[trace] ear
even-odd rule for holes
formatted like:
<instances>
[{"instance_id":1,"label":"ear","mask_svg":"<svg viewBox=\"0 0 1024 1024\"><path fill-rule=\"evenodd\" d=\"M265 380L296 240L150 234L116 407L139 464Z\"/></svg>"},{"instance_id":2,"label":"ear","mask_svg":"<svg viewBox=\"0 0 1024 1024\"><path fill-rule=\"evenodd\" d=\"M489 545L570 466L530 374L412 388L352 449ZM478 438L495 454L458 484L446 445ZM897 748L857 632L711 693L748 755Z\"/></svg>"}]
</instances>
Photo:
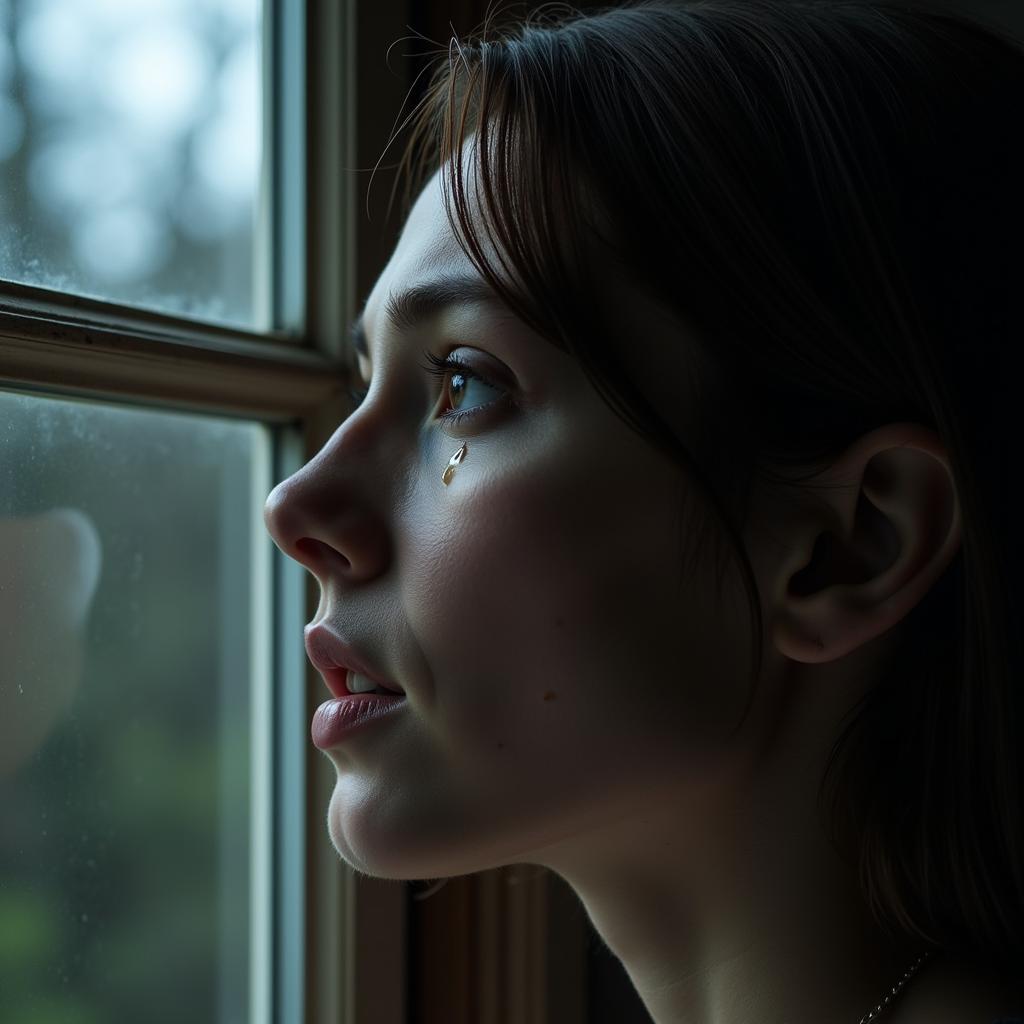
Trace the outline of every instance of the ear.
<instances>
[{"instance_id":1,"label":"ear","mask_svg":"<svg viewBox=\"0 0 1024 1024\"><path fill-rule=\"evenodd\" d=\"M810 663L832 661L890 630L908 614L945 570L961 545L961 518L959 498L947 453L934 431L918 424L889 424L863 436L811 484L818 501L789 518L782 528L785 554L775 566L772 639L779 652L793 660Z\"/></svg>"}]
</instances>

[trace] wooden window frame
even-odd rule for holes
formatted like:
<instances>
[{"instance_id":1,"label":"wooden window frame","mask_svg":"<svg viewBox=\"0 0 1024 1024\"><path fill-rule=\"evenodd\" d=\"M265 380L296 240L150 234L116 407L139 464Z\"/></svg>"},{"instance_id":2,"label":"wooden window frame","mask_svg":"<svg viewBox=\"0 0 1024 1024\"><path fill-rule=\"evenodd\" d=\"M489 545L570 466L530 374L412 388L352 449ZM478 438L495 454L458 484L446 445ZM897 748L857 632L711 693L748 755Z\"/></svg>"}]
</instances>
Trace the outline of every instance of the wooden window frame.
<instances>
[{"instance_id":1,"label":"wooden window frame","mask_svg":"<svg viewBox=\"0 0 1024 1024\"><path fill-rule=\"evenodd\" d=\"M278 429L276 480L292 472L321 449L348 411L347 326L390 256L402 225L384 217L398 154L385 148L419 66L387 54L394 41L409 38L410 21L427 18L432 24L410 26L438 39L475 27L484 9L469 2L444 12L416 4L360 4L353 0L305 0L304 19L288 21L288 32L301 25L307 67L301 92L278 106L275 145L282 146L281 124L304 108L308 146L298 162L306 181L304 287L297 293L296 275L274 270L275 301L288 322L305 305L305 329L258 332L209 324L21 284L0 282L0 384L28 391L250 418ZM343 865L325 834L324 819L335 777L322 754L306 742L308 723L322 696L322 682L301 649L301 623L314 617L320 598L316 580L275 561L275 691L291 680L303 690L303 707L278 705L277 751L297 750L293 734L301 712L304 745L284 777L277 765L273 913L275 931L271 1018L286 1024L522 1024L584 1024L586 937L584 911L566 885L545 869L522 864L455 878L424 901L413 898L422 886L359 877ZM294 0L266 0L268 31L278 32L295 11ZM293 790L301 786L305 800L295 802Z\"/></svg>"}]
</instances>

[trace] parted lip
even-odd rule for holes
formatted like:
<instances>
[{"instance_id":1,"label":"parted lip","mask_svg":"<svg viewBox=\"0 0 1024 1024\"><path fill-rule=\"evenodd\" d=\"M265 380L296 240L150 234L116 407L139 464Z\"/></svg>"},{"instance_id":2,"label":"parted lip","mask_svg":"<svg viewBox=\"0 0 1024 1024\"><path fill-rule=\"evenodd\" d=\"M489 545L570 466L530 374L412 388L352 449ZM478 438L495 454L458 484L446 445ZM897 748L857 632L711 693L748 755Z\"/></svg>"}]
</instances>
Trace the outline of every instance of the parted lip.
<instances>
[{"instance_id":1,"label":"parted lip","mask_svg":"<svg viewBox=\"0 0 1024 1024\"><path fill-rule=\"evenodd\" d=\"M304 631L304 642L309 660L318 669L335 698L348 695L346 676L349 669L384 688L399 694L405 693L398 685L384 679L368 665L354 649L339 638L328 626L322 622L314 625L308 625Z\"/></svg>"}]
</instances>

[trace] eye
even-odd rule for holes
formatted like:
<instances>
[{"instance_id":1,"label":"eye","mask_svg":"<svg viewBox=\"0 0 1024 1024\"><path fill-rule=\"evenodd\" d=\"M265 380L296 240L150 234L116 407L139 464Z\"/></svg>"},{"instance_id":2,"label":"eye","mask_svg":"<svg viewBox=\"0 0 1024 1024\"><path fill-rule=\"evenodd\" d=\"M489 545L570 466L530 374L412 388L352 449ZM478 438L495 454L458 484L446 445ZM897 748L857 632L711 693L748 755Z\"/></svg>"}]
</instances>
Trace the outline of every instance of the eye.
<instances>
[{"instance_id":1,"label":"eye","mask_svg":"<svg viewBox=\"0 0 1024 1024\"><path fill-rule=\"evenodd\" d=\"M454 425L485 410L503 399L512 400L507 389L493 383L456 354L441 358L425 350L424 355L426 363L420 365L426 372L442 381L441 393L444 401L453 411L443 413L439 418L450 425ZM356 405L360 405L367 395L370 388L348 388L348 395ZM481 393L482 401L467 405L476 394Z\"/></svg>"},{"instance_id":2,"label":"eye","mask_svg":"<svg viewBox=\"0 0 1024 1024\"><path fill-rule=\"evenodd\" d=\"M493 383L457 355L453 353L441 359L428 351L423 353L427 362L421 366L428 373L442 380L442 401L445 406L450 407L453 411L442 413L439 418L449 425L455 425L470 417L477 415L503 398L510 397L506 389ZM472 399L478 396L483 400L475 403Z\"/></svg>"}]
</instances>

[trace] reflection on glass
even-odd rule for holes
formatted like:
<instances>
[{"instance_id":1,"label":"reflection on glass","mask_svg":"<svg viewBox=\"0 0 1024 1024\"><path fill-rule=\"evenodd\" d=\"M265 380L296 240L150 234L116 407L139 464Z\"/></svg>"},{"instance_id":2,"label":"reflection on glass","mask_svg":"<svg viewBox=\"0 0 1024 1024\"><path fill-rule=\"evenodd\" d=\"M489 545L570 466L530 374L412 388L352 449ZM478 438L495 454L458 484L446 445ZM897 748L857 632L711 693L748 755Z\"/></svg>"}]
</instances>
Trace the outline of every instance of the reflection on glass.
<instances>
[{"instance_id":1,"label":"reflection on glass","mask_svg":"<svg viewBox=\"0 0 1024 1024\"><path fill-rule=\"evenodd\" d=\"M254 240L262 146L261 34L262 0L21 0L17 3L0 1L0 278L261 330L272 326L257 320Z\"/></svg>"},{"instance_id":2,"label":"reflection on glass","mask_svg":"<svg viewBox=\"0 0 1024 1024\"><path fill-rule=\"evenodd\" d=\"M265 760L252 716L266 687L254 596L265 583L259 552L266 543L258 518L269 477L267 429L257 424L0 392L0 673L0 1020L35 1024L245 1022L253 1018L250 992L253 932L251 907L254 808L250 796L254 761Z\"/></svg>"}]
</instances>

